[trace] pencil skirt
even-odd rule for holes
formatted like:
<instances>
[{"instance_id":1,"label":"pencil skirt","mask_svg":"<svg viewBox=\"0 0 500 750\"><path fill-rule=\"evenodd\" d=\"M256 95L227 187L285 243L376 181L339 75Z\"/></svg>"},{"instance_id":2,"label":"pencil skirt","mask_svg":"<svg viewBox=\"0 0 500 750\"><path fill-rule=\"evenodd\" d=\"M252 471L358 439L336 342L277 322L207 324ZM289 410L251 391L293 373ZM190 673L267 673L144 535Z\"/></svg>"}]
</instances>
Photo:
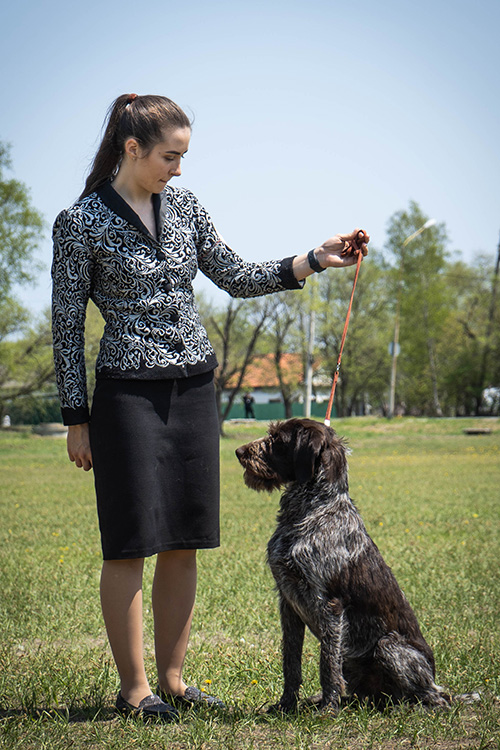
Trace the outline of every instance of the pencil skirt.
<instances>
[{"instance_id":1,"label":"pencil skirt","mask_svg":"<svg viewBox=\"0 0 500 750\"><path fill-rule=\"evenodd\" d=\"M162 380L102 379L97 381L93 399L90 426L90 435L99 524L104 560L146 557L165 550L212 548L219 546L219 430L212 371L183 379Z\"/></svg>"}]
</instances>

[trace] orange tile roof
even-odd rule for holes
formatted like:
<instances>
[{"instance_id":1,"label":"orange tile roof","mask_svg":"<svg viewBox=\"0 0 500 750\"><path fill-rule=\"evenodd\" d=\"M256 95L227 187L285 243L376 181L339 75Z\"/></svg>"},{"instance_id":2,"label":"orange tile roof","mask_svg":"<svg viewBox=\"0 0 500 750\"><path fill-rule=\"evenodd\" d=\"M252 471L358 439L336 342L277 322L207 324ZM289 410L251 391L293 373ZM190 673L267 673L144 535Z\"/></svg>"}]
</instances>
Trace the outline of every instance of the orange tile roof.
<instances>
[{"instance_id":1,"label":"orange tile roof","mask_svg":"<svg viewBox=\"0 0 500 750\"><path fill-rule=\"evenodd\" d=\"M273 354L262 355L256 356L248 366L242 384L242 388L247 388L251 389L260 388L275 388L279 387L279 383L276 371L275 359ZM286 383L303 383L304 379L302 360L301 355L296 353L284 353L281 358L281 363ZM237 382L238 376L233 376L228 382L227 387L231 388L235 386Z\"/></svg>"}]
</instances>

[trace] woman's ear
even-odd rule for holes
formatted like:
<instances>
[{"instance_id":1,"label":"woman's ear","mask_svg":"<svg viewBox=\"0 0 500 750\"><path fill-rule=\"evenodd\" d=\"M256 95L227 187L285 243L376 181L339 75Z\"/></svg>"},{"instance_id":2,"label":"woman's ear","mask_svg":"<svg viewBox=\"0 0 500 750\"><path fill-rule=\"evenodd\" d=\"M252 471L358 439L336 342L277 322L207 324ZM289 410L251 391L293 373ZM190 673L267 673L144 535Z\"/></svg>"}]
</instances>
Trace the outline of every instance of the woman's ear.
<instances>
[{"instance_id":1,"label":"woman's ear","mask_svg":"<svg viewBox=\"0 0 500 750\"><path fill-rule=\"evenodd\" d=\"M140 154L141 148L137 140L133 137L128 137L124 144L124 155L126 155L133 160L139 158Z\"/></svg>"}]
</instances>

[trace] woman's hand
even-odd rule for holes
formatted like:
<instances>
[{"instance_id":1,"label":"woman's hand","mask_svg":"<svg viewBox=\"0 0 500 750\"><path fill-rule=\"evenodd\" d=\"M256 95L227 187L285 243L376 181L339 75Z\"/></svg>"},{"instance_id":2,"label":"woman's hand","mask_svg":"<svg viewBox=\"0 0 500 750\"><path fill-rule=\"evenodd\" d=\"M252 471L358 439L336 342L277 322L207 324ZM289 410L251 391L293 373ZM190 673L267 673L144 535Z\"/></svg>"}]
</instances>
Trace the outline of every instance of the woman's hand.
<instances>
[{"instance_id":1,"label":"woman's hand","mask_svg":"<svg viewBox=\"0 0 500 750\"><path fill-rule=\"evenodd\" d=\"M370 239L369 235L361 229L356 229L348 234L338 234L325 241L322 245L315 249L315 254L318 261L322 267L341 267L353 265L357 263L358 254L361 252L364 257L368 252L368 243Z\"/></svg>"},{"instance_id":2,"label":"woman's hand","mask_svg":"<svg viewBox=\"0 0 500 750\"><path fill-rule=\"evenodd\" d=\"M83 468L86 472L92 468L92 457L90 445L89 430L89 423L68 426L67 444L67 448L69 459L79 468Z\"/></svg>"},{"instance_id":3,"label":"woman's hand","mask_svg":"<svg viewBox=\"0 0 500 750\"><path fill-rule=\"evenodd\" d=\"M351 266L357 263L358 255L360 252L364 257L368 251L367 245L370 239L369 235L364 231L360 229L356 229L348 234L338 234L328 239L321 245L314 249L314 254L320 266L324 268L331 267L339 268ZM293 268L294 274L297 280L301 280L311 275L314 271L308 261L307 254L294 257L293 264Z\"/></svg>"}]
</instances>

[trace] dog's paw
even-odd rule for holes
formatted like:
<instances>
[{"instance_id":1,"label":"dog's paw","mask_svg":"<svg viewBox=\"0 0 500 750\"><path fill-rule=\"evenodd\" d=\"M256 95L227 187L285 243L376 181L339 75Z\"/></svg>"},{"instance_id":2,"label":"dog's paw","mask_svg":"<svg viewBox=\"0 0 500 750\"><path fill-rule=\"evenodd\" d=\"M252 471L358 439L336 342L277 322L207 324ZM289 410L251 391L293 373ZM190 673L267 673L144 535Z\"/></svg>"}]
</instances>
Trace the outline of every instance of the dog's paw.
<instances>
[{"instance_id":1,"label":"dog's paw","mask_svg":"<svg viewBox=\"0 0 500 750\"><path fill-rule=\"evenodd\" d=\"M438 692L433 694L428 702L427 707L432 710L437 711L448 711L451 709L452 701L452 697L441 687Z\"/></svg>"},{"instance_id":2,"label":"dog's paw","mask_svg":"<svg viewBox=\"0 0 500 750\"><path fill-rule=\"evenodd\" d=\"M462 694L449 696L452 703L458 703L468 705L476 704L482 701L481 693L477 692L471 692Z\"/></svg>"},{"instance_id":3,"label":"dog's paw","mask_svg":"<svg viewBox=\"0 0 500 750\"><path fill-rule=\"evenodd\" d=\"M415 708L413 709L422 711L426 713L443 712L447 712L451 710L451 705L450 696L443 694L431 694L409 702Z\"/></svg>"},{"instance_id":4,"label":"dog's paw","mask_svg":"<svg viewBox=\"0 0 500 750\"><path fill-rule=\"evenodd\" d=\"M334 693L334 694L330 696L325 696L324 693L321 700L318 704L318 709L322 714L335 715L340 711L341 706L341 702L340 697L338 693Z\"/></svg>"},{"instance_id":5,"label":"dog's paw","mask_svg":"<svg viewBox=\"0 0 500 750\"><path fill-rule=\"evenodd\" d=\"M337 716L340 711L340 704L337 702L332 702L328 703L320 703L318 706L318 710L322 715L327 716Z\"/></svg>"},{"instance_id":6,"label":"dog's paw","mask_svg":"<svg viewBox=\"0 0 500 750\"><path fill-rule=\"evenodd\" d=\"M298 702L288 703L284 703L280 701L275 704L273 704L267 709L266 714L271 715L288 715L293 713L297 711L298 707Z\"/></svg>"},{"instance_id":7,"label":"dog's paw","mask_svg":"<svg viewBox=\"0 0 500 750\"><path fill-rule=\"evenodd\" d=\"M307 709L308 708L318 708L322 700L322 692L306 697L302 702L303 707Z\"/></svg>"}]
</instances>

